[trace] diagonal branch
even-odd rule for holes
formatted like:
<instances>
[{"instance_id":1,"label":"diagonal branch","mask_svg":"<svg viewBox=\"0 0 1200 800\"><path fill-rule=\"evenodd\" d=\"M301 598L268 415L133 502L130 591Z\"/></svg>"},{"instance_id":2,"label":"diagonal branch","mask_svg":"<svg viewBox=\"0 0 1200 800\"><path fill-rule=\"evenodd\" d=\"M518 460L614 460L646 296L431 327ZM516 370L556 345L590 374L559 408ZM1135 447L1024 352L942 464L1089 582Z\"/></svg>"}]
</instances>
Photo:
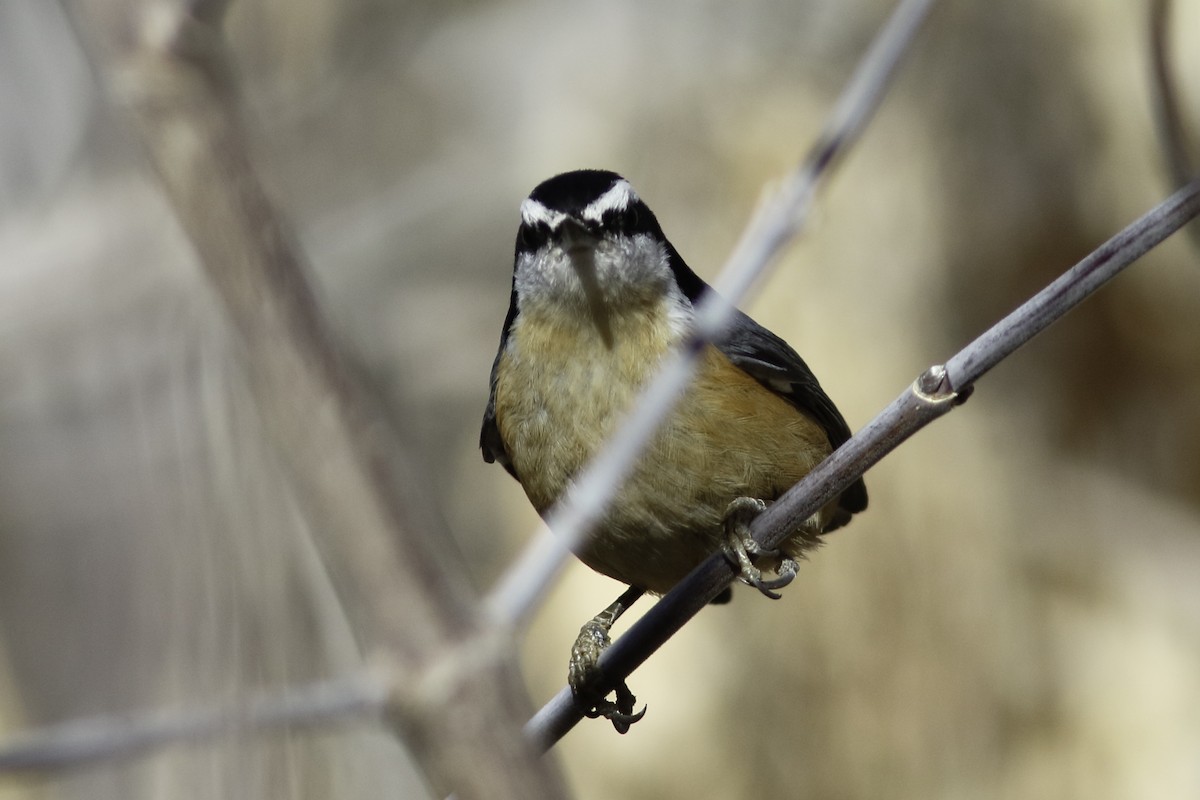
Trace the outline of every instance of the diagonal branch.
<instances>
[{"instance_id":1,"label":"diagonal branch","mask_svg":"<svg viewBox=\"0 0 1200 800\"><path fill-rule=\"evenodd\" d=\"M527 618L549 589L552 579L575 547L587 536L616 494L641 453L692 378L704 344L717 340L727 327L737 302L800 230L806 220L813 197L839 156L855 141L878 106L900 62L932 7L934 0L901 0L870 46L836 104L821 136L799 168L787 176L777 191L761 204L715 283L715 289L697 306L695 330L686 346L666 357L653 381L645 389L613 439L579 477L573 490L546 514L545 523L515 563L504 574L487 597L486 604L491 616L506 625L516 625Z\"/></svg>"},{"instance_id":2,"label":"diagonal branch","mask_svg":"<svg viewBox=\"0 0 1200 800\"><path fill-rule=\"evenodd\" d=\"M1193 181L1116 235L952 357L944 366L932 366L873 420L759 516L752 525L753 538L767 548L774 548L814 513L906 439L965 400L977 379L1027 342L1124 269L1200 213L1200 180ZM604 653L599 664L605 680L596 686L602 694L612 690L733 580L736 570L722 554L713 554L652 608ZM564 688L526 724L526 735L541 749L549 748L583 717L568 688Z\"/></svg>"}]
</instances>

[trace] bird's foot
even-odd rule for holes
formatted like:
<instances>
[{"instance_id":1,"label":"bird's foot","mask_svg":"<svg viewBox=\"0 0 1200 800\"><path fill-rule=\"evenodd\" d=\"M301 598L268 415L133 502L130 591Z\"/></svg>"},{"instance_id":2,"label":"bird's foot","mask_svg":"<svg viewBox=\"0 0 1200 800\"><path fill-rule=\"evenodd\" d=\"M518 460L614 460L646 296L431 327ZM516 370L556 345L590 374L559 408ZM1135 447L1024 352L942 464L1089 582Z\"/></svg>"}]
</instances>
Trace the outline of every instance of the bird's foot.
<instances>
[{"instance_id":1,"label":"bird's foot","mask_svg":"<svg viewBox=\"0 0 1200 800\"><path fill-rule=\"evenodd\" d=\"M766 503L760 499L748 497L737 497L726 509L724 520L726 534L725 553L739 570L739 579L773 600L781 597L775 590L787 586L795 578L798 568L797 562L792 557L782 556L777 571L777 578L763 579L761 570L753 563L752 556L781 557L780 551L764 548L750 536L749 527L753 520L766 509Z\"/></svg>"},{"instance_id":2,"label":"bird's foot","mask_svg":"<svg viewBox=\"0 0 1200 800\"><path fill-rule=\"evenodd\" d=\"M601 682L602 674L598 663L602 653L611 645L610 630L616 619L642 591L630 590L616 602L583 626L573 646L569 665L568 682L577 703L585 707L584 714L590 718L603 717L611 721L617 732L623 734L646 714L646 706L640 712L634 713L636 698L623 680L614 689L615 701L598 696L595 687ZM627 599L634 591L633 599Z\"/></svg>"}]
</instances>

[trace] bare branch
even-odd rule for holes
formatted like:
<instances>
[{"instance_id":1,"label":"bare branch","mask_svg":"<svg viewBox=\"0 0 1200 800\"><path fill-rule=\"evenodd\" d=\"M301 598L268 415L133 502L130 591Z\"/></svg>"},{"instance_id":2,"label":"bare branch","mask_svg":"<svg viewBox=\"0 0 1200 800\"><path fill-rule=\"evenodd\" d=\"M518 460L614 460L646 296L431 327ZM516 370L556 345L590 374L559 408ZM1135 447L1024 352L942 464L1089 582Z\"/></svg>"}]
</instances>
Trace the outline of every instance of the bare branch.
<instances>
[{"instance_id":1,"label":"bare branch","mask_svg":"<svg viewBox=\"0 0 1200 800\"><path fill-rule=\"evenodd\" d=\"M697 307L695 331L684 347L666 357L655 379L646 388L614 438L580 476L572 491L546 514L545 523L522 554L497 583L485 602L493 618L513 627L525 620L547 591L554 575L603 514L641 453L694 375L697 359L704 345L718 339L728 325L736 303L802 228L813 197L837 159L857 137L879 105L899 63L933 5L933 0L901 0L871 45L839 99L820 138L800 167L786 177L779 189L760 206L715 283L716 292L709 294Z\"/></svg>"},{"instance_id":2,"label":"bare branch","mask_svg":"<svg viewBox=\"0 0 1200 800\"><path fill-rule=\"evenodd\" d=\"M797 529L799 525L910 436L963 401L976 380L1153 247L1200 214L1200 180L1195 180L1127 227L952 357L945 365L930 368L866 426L759 516L752 525L753 538L765 547L773 548ZM735 569L719 552L705 561L652 608L605 652L598 663L605 679L596 689L605 693L623 680L735 578ZM540 748L547 749L582 718L569 688L564 688L532 718L525 728L527 736Z\"/></svg>"},{"instance_id":3,"label":"bare branch","mask_svg":"<svg viewBox=\"0 0 1200 800\"><path fill-rule=\"evenodd\" d=\"M0 773L40 773L82 767L95 762L132 758L173 743L196 743L232 733L260 732L286 727L328 725L383 713L388 697L388 685L378 676L364 671L354 676L258 695L231 707L112 715L77 720L34 731L0 748Z\"/></svg>"},{"instance_id":4,"label":"bare branch","mask_svg":"<svg viewBox=\"0 0 1200 800\"><path fill-rule=\"evenodd\" d=\"M1095 250L1075 266L975 340L946 363L947 380L954 392L969 386L1003 359L1030 340L1134 261L1156 246L1194 217L1200 209L1200 178L1196 178Z\"/></svg>"}]
</instances>

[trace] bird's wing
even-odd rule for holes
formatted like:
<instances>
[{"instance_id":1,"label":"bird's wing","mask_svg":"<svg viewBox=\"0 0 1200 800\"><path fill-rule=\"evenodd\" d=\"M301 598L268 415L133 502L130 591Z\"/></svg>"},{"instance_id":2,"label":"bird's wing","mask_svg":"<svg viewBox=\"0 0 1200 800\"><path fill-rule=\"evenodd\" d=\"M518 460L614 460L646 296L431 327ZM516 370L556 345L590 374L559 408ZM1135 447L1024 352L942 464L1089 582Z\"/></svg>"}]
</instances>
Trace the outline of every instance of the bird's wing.
<instances>
[{"instance_id":1,"label":"bird's wing","mask_svg":"<svg viewBox=\"0 0 1200 800\"><path fill-rule=\"evenodd\" d=\"M498 366L507 344L510 330L518 312L516 293L514 286L507 315L503 327L499 347L491 369L489 382L490 388L489 397L483 418L480 437L480 444L485 462L490 463L499 462L515 479L517 476L497 425L495 409Z\"/></svg>"},{"instance_id":2,"label":"bird's wing","mask_svg":"<svg viewBox=\"0 0 1200 800\"><path fill-rule=\"evenodd\" d=\"M767 388L786 400L797 409L821 425L834 450L850 438L851 432L843 417L801 357L784 341L740 311L735 311L735 317L728 331L716 347L734 364ZM847 513L834 520L829 529L837 527L849 520L849 515L867 508L868 498L864 482L860 478L844 490L838 507Z\"/></svg>"},{"instance_id":3,"label":"bird's wing","mask_svg":"<svg viewBox=\"0 0 1200 800\"><path fill-rule=\"evenodd\" d=\"M836 449L850 437L851 433L844 419L804 361L787 343L739 310L734 309L734 317L726 334L714 345L735 365L819 424L826 433L832 448ZM706 293L713 291L686 263L674 246L667 243L668 258L678 286L693 304L697 304ZM852 514L865 510L869 498L861 477L844 490L839 501L839 512L826 530L832 530L848 522Z\"/></svg>"}]
</instances>

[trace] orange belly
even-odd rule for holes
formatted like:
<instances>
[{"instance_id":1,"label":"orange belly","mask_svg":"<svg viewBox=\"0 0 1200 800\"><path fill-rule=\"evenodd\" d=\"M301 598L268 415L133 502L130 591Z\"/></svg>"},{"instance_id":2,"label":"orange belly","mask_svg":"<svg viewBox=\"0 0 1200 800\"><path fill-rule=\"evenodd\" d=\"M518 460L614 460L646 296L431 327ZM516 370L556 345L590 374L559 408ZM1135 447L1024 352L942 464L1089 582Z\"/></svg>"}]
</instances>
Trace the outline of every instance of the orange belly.
<instances>
[{"instance_id":1,"label":"orange belly","mask_svg":"<svg viewBox=\"0 0 1200 800\"><path fill-rule=\"evenodd\" d=\"M730 501L742 495L771 502L819 463L832 449L822 428L734 365L711 345L702 355L697 377L646 451L599 526L576 554L590 567L623 582L657 593L665 592L724 542L723 516ZM518 318L497 372L496 421L517 475L535 508L542 513L554 503L614 430L679 333L654 309L614 318L608 347L588 323L546 325L533 316ZM819 529L832 511L832 503L811 522Z\"/></svg>"}]
</instances>

